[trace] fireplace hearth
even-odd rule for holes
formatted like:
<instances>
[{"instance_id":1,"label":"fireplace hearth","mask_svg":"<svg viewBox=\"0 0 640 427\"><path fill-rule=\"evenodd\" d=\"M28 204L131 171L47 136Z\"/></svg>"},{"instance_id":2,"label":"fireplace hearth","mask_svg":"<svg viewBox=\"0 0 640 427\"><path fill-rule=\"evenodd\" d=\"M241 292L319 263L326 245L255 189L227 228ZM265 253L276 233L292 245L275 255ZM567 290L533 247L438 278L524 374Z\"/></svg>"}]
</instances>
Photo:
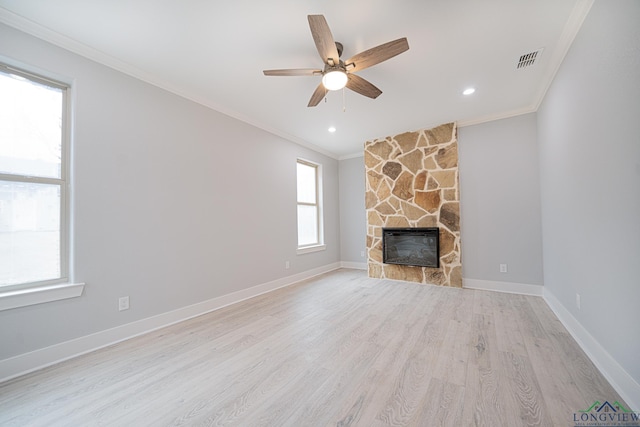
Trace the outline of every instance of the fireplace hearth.
<instances>
[{"instance_id":1,"label":"fireplace hearth","mask_svg":"<svg viewBox=\"0 0 640 427\"><path fill-rule=\"evenodd\" d=\"M382 228L383 263L412 266L439 268L439 227L431 227L427 228Z\"/></svg>"}]
</instances>

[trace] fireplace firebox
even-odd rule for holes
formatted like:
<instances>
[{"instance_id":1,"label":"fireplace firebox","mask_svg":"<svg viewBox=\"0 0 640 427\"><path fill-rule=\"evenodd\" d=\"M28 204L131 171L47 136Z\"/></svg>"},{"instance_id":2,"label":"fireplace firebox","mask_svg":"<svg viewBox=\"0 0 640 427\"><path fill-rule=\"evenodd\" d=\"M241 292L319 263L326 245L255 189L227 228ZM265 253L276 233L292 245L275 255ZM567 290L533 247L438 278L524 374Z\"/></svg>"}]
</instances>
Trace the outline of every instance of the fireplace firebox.
<instances>
[{"instance_id":1,"label":"fireplace firebox","mask_svg":"<svg viewBox=\"0 0 640 427\"><path fill-rule=\"evenodd\" d=\"M439 227L431 227L427 228L382 228L383 263L390 264L439 268Z\"/></svg>"}]
</instances>

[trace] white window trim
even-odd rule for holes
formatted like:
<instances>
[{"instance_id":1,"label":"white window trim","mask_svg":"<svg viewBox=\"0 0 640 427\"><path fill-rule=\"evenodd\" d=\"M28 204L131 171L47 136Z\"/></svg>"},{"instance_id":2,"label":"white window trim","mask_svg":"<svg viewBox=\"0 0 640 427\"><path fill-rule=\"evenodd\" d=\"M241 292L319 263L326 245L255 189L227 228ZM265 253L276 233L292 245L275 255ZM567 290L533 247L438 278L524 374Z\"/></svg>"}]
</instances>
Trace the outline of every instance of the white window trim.
<instances>
[{"instance_id":1,"label":"white window trim","mask_svg":"<svg viewBox=\"0 0 640 427\"><path fill-rule=\"evenodd\" d=\"M11 291L6 291L0 292L0 311L60 300L65 299L78 297L82 295L84 289L85 283L66 283L54 285L39 286Z\"/></svg>"},{"instance_id":2,"label":"white window trim","mask_svg":"<svg viewBox=\"0 0 640 427\"><path fill-rule=\"evenodd\" d=\"M308 245L298 246L296 252L297 255L316 252L326 250L326 246L324 240L324 226L323 203L323 187L322 182L323 176L322 165L318 163L302 158L297 158L296 163L300 163L315 167L316 169L316 201L318 220L318 243ZM296 199L296 205L300 204Z\"/></svg>"},{"instance_id":3,"label":"white window trim","mask_svg":"<svg viewBox=\"0 0 640 427\"><path fill-rule=\"evenodd\" d=\"M3 62L0 67L4 72L21 75L32 80L51 86L63 89L64 115L62 134L62 151L63 159L61 173L61 254L61 278L31 285L22 284L0 288L0 311L82 296L86 283L72 283L71 272L72 255L70 246L71 222L70 218L71 214L70 174L71 148L71 88L69 84L47 78L40 74L31 72L25 66L13 67L4 57L0 57ZM34 182L42 181L46 183L49 179L30 178Z\"/></svg>"},{"instance_id":4,"label":"white window trim","mask_svg":"<svg viewBox=\"0 0 640 427\"><path fill-rule=\"evenodd\" d=\"M296 254L300 255L301 254L311 253L326 250L326 245L324 244L316 244L318 245L304 246L300 247L296 250Z\"/></svg>"}]
</instances>

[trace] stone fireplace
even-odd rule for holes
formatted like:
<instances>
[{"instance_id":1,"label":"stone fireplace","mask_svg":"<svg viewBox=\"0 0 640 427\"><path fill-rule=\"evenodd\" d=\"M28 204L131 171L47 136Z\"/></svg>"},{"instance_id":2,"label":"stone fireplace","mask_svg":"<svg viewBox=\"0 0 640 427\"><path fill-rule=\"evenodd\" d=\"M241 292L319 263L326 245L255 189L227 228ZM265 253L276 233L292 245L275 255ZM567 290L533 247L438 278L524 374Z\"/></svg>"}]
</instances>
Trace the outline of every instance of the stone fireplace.
<instances>
[{"instance_id":1,"label":"stone fireplace","mask_svg":"<svg viewBox=\"0 0 640 427\"><path fill-rule=\"evenodd\" d=\"M364 157L366 172L366 190L368 273L370 277L402 280L456 287L462 287L460 225L457 128L454 122L429 129L410 132L365 143ZM439 227L439 267L412 266L383 263L382 228L424 228Z\"/></svg>"}]
</instances>

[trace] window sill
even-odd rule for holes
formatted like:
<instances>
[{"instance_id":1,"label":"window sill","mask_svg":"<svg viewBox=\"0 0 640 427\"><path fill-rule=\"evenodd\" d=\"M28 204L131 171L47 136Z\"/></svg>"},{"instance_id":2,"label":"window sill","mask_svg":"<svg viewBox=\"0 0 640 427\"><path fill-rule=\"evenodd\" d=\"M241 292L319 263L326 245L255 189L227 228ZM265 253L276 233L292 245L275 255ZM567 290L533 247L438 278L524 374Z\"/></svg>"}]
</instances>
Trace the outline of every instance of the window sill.
<instances>
[{"instance_id":1,"label":"window sill","mask_svg":"<svg viewBox=\"0 0 640 427\"><path fill-rule=\"evenodd\" d=\"M303 254L321 251L326 250L326 246L325 244L322 244L318 245L310 246L298 248L296 252L298 255Z\"/></svg>"},{"instance_id":2,"label":"window sill","mask_svg":"<svg viewBox=\"0 0 640 427\"><path fill-rule=\"evenodd\" d=\"M78 297L82 295L85 283L75 283L73 284L65 284L51 285L11 291L0 291L0 311L60 300L65 299Z\"/></svg>"}]
</instances>

